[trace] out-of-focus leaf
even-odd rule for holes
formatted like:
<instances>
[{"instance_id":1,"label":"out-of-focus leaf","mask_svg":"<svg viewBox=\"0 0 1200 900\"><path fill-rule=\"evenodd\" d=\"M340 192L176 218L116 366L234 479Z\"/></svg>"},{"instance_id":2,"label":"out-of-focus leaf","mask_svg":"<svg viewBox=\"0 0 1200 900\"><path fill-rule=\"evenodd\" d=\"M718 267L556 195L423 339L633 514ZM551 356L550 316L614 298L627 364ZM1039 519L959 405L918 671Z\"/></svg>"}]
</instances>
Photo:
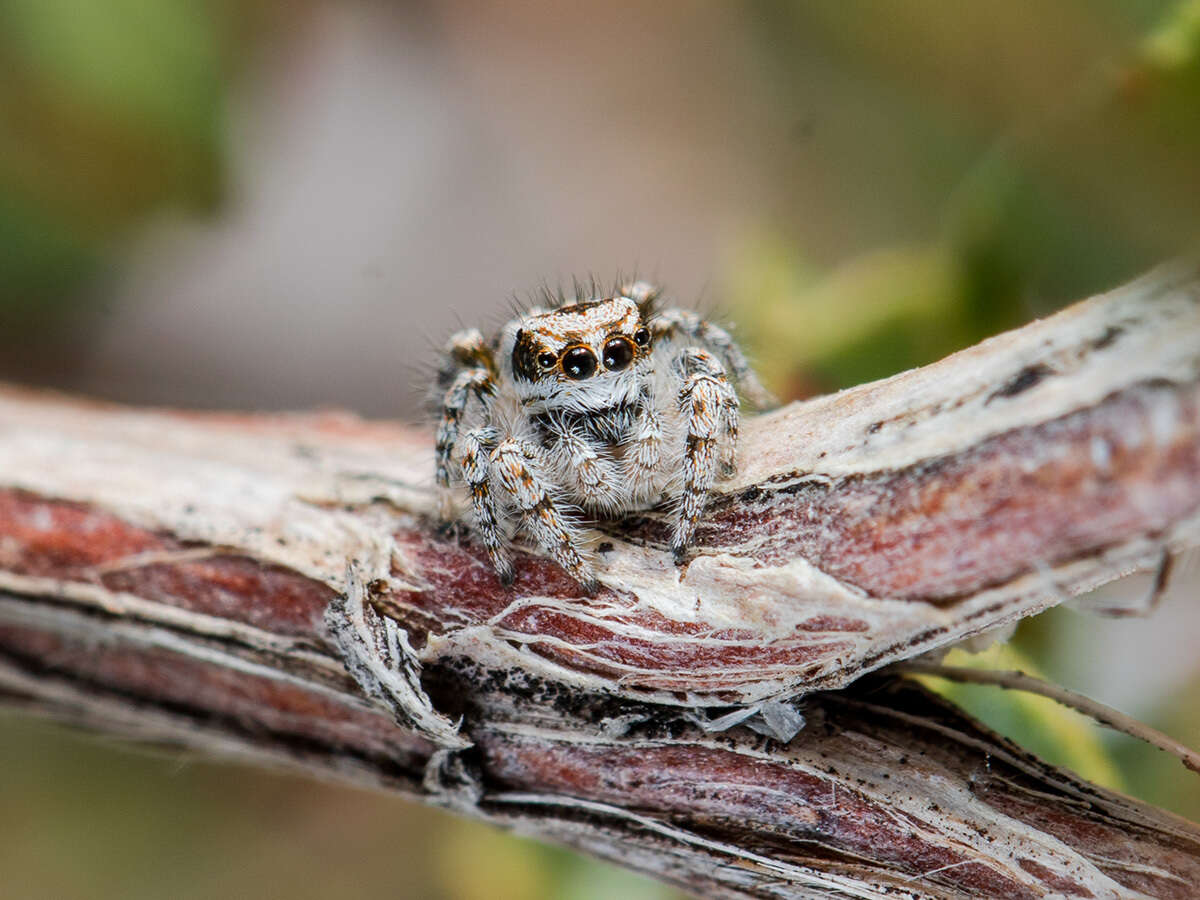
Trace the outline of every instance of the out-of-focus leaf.
<instances>
[{"instance_id":1,"label":"out-of-focus leaf","mask_svg":"<svg viewBox=\"0 0 1200 900\"><path fill-rule=\"evenodd\" d=\"M1149 32L1142 43L1142 54L1147 61L1163 69L1179 69L1196 65L1200 52L1200 0L1179 0L1163 19L1160 24Z\"/></svg>"},{"instance_id":2,"label":"out-of-focus leaf","mask_svg":"<svg viewBox=\"0 0 1200 900\"><path fill-rule=\"evenodd\" d=\"M1057 306L1109 288L1151 263L1154 257L1128 244L1128 236L1107 221L1088 218L1057 181L1015 147L999 147L980 158L948 200L943 220L943 238L961 276L963 312L981 337L1014 326L1034 316L1052 312Z\"/></svg>"},{"instance_id":3,"label":"out-of-focus leaf","mask_svg":"<svg viewBox=\"0 0 1200 900\"><path fill-rule=\"evenodd\" d=\"M168 201L198 208L212 204L217 186L223 66L217 26L197 0L121 0L100 4L79 0L6 0L0 7L0 63L11 75L0 83L0 189L21 193L86 233L101 237Z\"/></svg>"},{"instance_id":4,"label":"out-of-focus leaf","mask_svg":"<svg viewBox=\"0 0 1200 900\"><path fill-rule=\"evenodd\" d=\"M1190 246L1200 235L1200 75L1197 0L1162 3L1072 5L956 4L925 0L907 5L903 17L867 14L861 4L760 4L762 46L773 65L768 71L783 106L811 110L813 136L795 156L797 177L778 183L770 212L782 235L808 235L802 246L827 229L888 239L943 241L953 256L967 315L996 330L1109 287ZM941 228L927 226L941 205ZM1169 9L1157 25L1147 25L1164 6ZM821 180L801 177L815 166Z\"/></svg>"},{"instance_id":5,"label":"out-of-focus leaf","mask_svg":"<svg viewBox=\"0 0 1200 900\"><path fill-rule=\"evenodd\" d=\"M964 302L961 278L952 256L939 246L901 247L862 255L820 278L777 241L761 240L749 246L726 293L739 311L739 334L752 349L763 377L784 396L795 396L867 381L936 359L977 339L979 330Z\"/></svg>"},{"instance_id":6,"label":"out-of-focus leaf","mask_svg":"<svg viewBox=\"0 0 1200 900\"><path fill-rule=\"evenodd\" d=\"M67 309L71 289L95 269L97 262L93 248L68 229L9 197L0 194L0 336L22 334L32 323L49 321Z\"/></svg>"},{"instance_id":7,"label":"out-of-focus leaf","mask_svg":"<svg viewBox=\"0 0 1200 900\"><path fill-rule=\"evenodd\" d=\"M521 900L528 897L554 897L552 874L542 858L542 848L534 842L513 837L481 824L464 820L452 827L439 851L436 863L445 895L453 900Z\"/></svg>"},{"instance_id":8,"label":"out-of-focus leaf","mask_svg":"<svg viewBox=\"0 0 1200 900\"><path fill-rule=\"evenodd\" d=\"M128 231L164 207L209 210L219 197L223 98L226 87L229 51L215 7L200 0L114 0L98 4L83 0L0 0L0 311L20 306L27 315L46 302L66 300Z\"/></svg>"},{"instance_id":9,"label":"out-of-focus leaf","mask_svg":"<svg viewBox=\"0 0 1200 900\"><path fill-rule=\"evenodd\" d=\"M107 0L103 4L82 0L5 0L0 11L10 50L48 82L60 85L88 106L127 123L188 135L198 141L209 141L220 92L220 53L216 29L207 4L189 0Z\"/></svg>"},{"instance_id":10,"label":"out-of-focus leaf","mask_svg":"<svg viewBox=\"0 0 1200 900\"><path fill-rule=\"evenodd\" d=\"M437 866L441 874L440 882L447 897L457 900L498 900L551 897L561 900L605 900L614 896L628 900L670 900L679 896L675 891L648 878L573 852L509 835L475 822L463 820L455 823L438 854Z\"/></svg>"},{"instance_id":11,"label":"out-of-focus leaf","mask_svg":"<svg viewBox=\"0 0 1200 900\"><path fill-rule=\"evenodd\" d=\"M580 855L574 852L552 847L545 847L544 857L554 874L554 888L550 896L564 900L609 900L614 897L623 900L683 900L683 895L668 886L611 864Z\"/></svg>"}]
</instances>

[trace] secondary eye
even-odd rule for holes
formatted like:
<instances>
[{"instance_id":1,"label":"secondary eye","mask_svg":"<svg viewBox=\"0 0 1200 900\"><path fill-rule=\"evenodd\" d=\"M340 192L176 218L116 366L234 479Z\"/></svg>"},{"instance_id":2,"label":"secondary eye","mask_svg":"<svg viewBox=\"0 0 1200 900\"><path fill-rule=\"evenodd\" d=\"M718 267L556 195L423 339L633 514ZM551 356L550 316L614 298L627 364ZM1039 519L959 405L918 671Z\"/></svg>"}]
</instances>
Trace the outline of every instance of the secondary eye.
<instances>
[{"instance_id":1,"label":"secondary eye","mask_svg":"<svg viewBox=\"0 0 1200 900\"><path fill-rule=\"evenodd\" d=\"M539 355L537 359L539 365L546 370L554 367L557 361L557 357L552 353L546 352Z\"/></svg>"},{"instance_id":2,"label":"secondary eye","mask_svg":"<svg viewBox=\"0 0 1200 900\"><path fill-rule=\"evenodd\" d=\"M628 340L621 338L611 338L603 347L603 360L605 367L609 370L617 371L627 368L634 356L634 351Z\"/></svg>"},{"instance_id":3,"label":"secondary eye","mask_svg":"<svg viewBox=\"0 0 1200 900\"><path fill-rule=\"evenodd\" d=\"M586 347L576 347L565 352L562 358L563 372L570 378L576 380L583 380L595 373L597 366L597 361L591 350Z\"/></svg>"},{"instance_id":4,"label":"secondary eye","mask_svg":"<svg viewBox=\"0 0 1200 900\"><path fill-rule=\"evenodd\" d=\"M649 342L650 338L650 334L647 328L641 326L634 334L634 341L640 346L646 346Z\"/></svg>"}]
</instances>

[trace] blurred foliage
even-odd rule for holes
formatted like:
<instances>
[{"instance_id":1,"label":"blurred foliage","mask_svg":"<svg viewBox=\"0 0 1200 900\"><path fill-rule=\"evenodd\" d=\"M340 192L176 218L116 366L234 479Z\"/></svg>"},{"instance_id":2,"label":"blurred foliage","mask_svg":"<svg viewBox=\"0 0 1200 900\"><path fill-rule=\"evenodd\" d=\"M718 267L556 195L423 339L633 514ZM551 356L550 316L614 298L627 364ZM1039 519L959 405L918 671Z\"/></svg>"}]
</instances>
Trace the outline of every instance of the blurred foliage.
<instances>
[{"instance_id":1,"label":"blurred foliage","mask_svg":"<svg viewBox=\"0 0 1200 900\"><path fill-rule=\"evenodd\" d=\"M49 897L71 900L242 897L288 900L350 896L364 900L530 900L553 897L559 900L666 900L678 896L668 888L610 865L506 834L495 829L382 795L314 783L305 778L207 761L193 762L175 752L160 756L11 715L0 715L0 809L4 810L0 856L4 897L14 900Z\"/></svg>"},{"instance_id":2,"label":"blurred foliage","mask_svg":"<svg viewBox=\"0 0 1200 900\"><path fill-rule=\"evenodd\" d=\"M608 900L619 897L623 900L668 900L677 896L676 892L649 879L565 850L510 836L477 822L465 821L448 833L445 845L439 849L437 870L442 887L453 900L525 900L529 898L554 898L558 900Z\"/></svg>"},{"instance_id":3,"label":"blurred foliage","mask_svg":"<svg viewBox=\"0 0 1200 900\"><path fill-rule=\"evenodd\" d=\"M738 309L739 336L756 349L756 364L765 380L776 387L781 397L796 398L883 377L917 364L939 358L976 340L976 335L992 333L1015 321L1011 308L982 306L965 301L968 293L953 255L938 246L897 247L862 254L826 275L813 266L798 264L776 237L756 240L743 253L742 274L725 289L731 305Z\"/></svg>"},{"instance_id":4,"label":"blurred foliage","mask_svg":"<svg viewBox=\"0 0 1200 900\"><path fill-rule=\"evenodd\" d=\"M1174 811L1193 821L1200 821L1200 778L1183 767L1177 760L1141 742L1122 740L1113 748L1112 755L1120 769L1126 776L1130 791L1135 795L1151 803ZM1148 717L1149 721L1190 748L1200 747L1200 711L1196 699L1200 694L1200 673L1168 698L1161 699Z\"/></svg>"},{"instance_id":5,"label":"blurred foliage","mask_svg":"<svg viewBox=\"0 0 1200 900\"><path fill-rule=\"evenodd\" d=\"M223 113L230 71L232 32L214 4L195 0L0 0L0 322L7 318L15 332L44 326L55 318L70 314L72 302L128 234L152 216L170 208L195 212L214 211L220 196Z\"/></svg>"},{"instance_id":6,"label":"blurred foliage","mask_svg":"<svg viewBox=\"0 0 1200 900\"><path fill-rule=\"evenodd\" d=\"M991 334L1128 279L1165 258L1192 249L1200 234L1200 7L1196 1L1090 4L966 4L921 0L890 8L851 0L844 3L758 4L764 75L784 116L792 109L801 123L789 142L774 147L782 175L769 217L735 250L726 283L749 342L760 350L767 376L785 396L840 387L930 361ZM821 212L831 233L851 227L858 240L875 243L831 268L814 256L824 249L797 236L810 232L814 207ZM844 211L827 200L831 193L850 208Z\"/></svg>"}]
</instances>

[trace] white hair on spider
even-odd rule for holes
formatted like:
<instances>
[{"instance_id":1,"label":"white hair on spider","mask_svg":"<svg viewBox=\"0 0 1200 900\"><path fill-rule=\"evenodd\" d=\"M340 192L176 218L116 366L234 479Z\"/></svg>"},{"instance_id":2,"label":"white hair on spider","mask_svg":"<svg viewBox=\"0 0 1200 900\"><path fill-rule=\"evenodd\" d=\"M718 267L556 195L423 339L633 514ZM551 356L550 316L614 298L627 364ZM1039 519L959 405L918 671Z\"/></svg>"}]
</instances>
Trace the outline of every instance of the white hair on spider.
<instances>
[{"instance_id":1,"label":"white hair on spider","mask_svg":"<svg viewBox=\"0 0 1200 900\"><path fill-rule=\"evenodd\" d=\"M675 504L672 548L677 562L683 560L715 478L734 472L739 419L738 386L749 402L762 409L772 401L728 332L690 311L676 308L657 310L658 290L638 280L601 297L593 282L588 296L577 282L574 297L545 295L545 304L519 313L489 339L472 327L450 337L438 375L440 414L436 448L436 482L448 494L459 481L468 487L478 531L500 581L511 584L514 574L505 541L514 523L590 592L597 583L583 551L581 523L590 518L609 518L664 502ZM443 516L454 507L448 495Z\"/></svg>"}]
</instances>

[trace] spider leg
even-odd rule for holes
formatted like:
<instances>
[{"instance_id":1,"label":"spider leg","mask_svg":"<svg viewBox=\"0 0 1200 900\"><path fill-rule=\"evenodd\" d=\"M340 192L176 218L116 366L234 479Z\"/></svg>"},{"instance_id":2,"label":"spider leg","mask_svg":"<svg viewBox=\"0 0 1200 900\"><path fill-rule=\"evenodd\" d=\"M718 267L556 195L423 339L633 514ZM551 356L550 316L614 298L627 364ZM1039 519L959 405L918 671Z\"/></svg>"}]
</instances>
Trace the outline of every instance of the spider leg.
<instances>
[{"instance_id":1,"label":"spider leg","mask_svg":"<svg viewBox=\"0 0 1200 900\"><path fill-rule=\"evenodd\" d=\"M506 438L491 454L490 465L500 486L512 500L522 515L523 524L539 546L551 555L560 566L590 593L597 588L597 583L589 567L577 549L579 538L577 529L562 515L544 482L528 464L537 458L533 449L527 444L514 438Z\"/></svg>"},{"instance_id":2,"label":"spider leg","mask_svg":"<svg viewBox=\"0 0 1200 900\"><path fill-rule=\"evenodd\" d=\"M765 409L776 405L776 400L761 383L739 346L725 329L703 319L693 311L677 308L661 310L649 323L655 338L671 338L681 335L696 341L716 354L732 376L747 400L757 409Z\"/></svg>"},{"instance_id":3,"label":"spider leg","mask_svg":"<svg viewBox=\"0 0 1200 900\"><path fill-rule=\"evenodd\" d=\"M678 396L678 403L687 420L687 435L682 468L683 488L672 543L672 550L677 564L683 560L717 472L718 447L723 437L729 449L722 451L720 461L725 466L731 465L733 440L736 435L738 416L737 396L726 375L724 367L715 356L700 348L687 348L680 353L675 362L685 379Z\"/></svg>"},{"instance_id":4,"label":"spider leg","mask_svg":"<svg viewBox=\"0 0 1200 900\"><path fill-rule=\"evenodd\" d=\"M567 428L562 431L555 443L555 453L566 460L566 474L575 484L580 504L585 508L605 508L616 486L616 473L612 464L600 457L595 448L581 433Z\"/></svg>"},{"instance_id":5,"label":"spider leg","mask_svg":"<svg viewBox=\"0 0 1200 900\"><path fill-rule=\"evenodd\" d=\"M436 483L443 491L443 503L442 518L447 519L449 494L445 489L449 488L453 461L452 454L459 435L459 428L464 410L472 394L481 399L495 391L495 384L492 374L485 368L472 368L459 371L446 391L441 405L441 419L437 432L435 448L436 458Z\"/></svg>"},{"instance_id":6,"label":"spider leg","mask_svg":"<svg viewBox=\"0 0 1200 900\"><path fill-rule=\"evenodd\" d=\"M731 396L724 397L721 404L722 434L724 439L719 444L719 473L722 478L728 478L736 473L736 454L739 431L740 408L736 394L731 392Z\"/></svg>"},{"instance_id":7,"label":"spider leg","mask_svg":"<svg viewBox=\"0 0 1200 900\"><path fill-rule=\"evenodd\" d=\"M648 491L654 480L660 465L662 454L662 424L660 416L651 403L646 399L636 423L624 458L626 479L631 491L635 496L642 497Z\"/></svg>"},{"instance_id":8,"label":"spider leg","mask_svg":"<svg viewBox=\"0 0 1200 900\"><path fill-rule=\"evenodd\" d=\"M496 500L490 485L490 458L498 438L497 429L486 427L471 430L464 435L461 442L462 449L460 462L465 480L470 490L473 508L480 536L495 571L501 582L507 586L514 580L514 571L503 540L503 530L499 520Z\"/></svg>"},{"instance_id":9,"label":"spider leg","mask_svg":"<svg viewBox=\"0 0 1200 900\"><path fill-rule=\"evenodd\" d=\"M443 358L437 374L437 387L443 391L449 387L455 376L463 369L484 368L495 374L497 370L491 350L480 331L474 327L456 332L447 340L442 350Z\"/></svg>"},{"instance_id":10,"label":"spider leg","mask_svg":"<svg viewBox=\"0 0 1200 900\"><path fill-rule=\"evenodd\" d=\"M478 329L471 328L457 332L449 338L443 349L444 358L438 372L437 385L442 392L439 409L441 418L437 441L437 483L443 487L449 486L450 459L462 414L472 393L480 399L494 391L497 372L492 352Z\"/></svg>"}]
</instances>

